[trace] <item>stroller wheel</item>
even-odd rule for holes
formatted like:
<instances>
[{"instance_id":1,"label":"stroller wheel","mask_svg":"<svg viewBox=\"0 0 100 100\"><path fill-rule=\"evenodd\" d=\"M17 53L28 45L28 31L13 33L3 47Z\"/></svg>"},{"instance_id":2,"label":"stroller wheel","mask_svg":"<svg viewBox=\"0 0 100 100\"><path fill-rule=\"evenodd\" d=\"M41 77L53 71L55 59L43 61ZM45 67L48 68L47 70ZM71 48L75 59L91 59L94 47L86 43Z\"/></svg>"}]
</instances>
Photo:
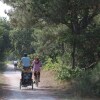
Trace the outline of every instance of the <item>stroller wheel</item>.
<instances>
[{"instance_id":1,"label":"stroller wheel","mask_svg":"<svg viewBox=\"0 0 100 100\"><path fill-rule=\"evenodd\" d=\"M20 81L20 90L21 88L22 83L20 79Z\"/></svg>"}]
</instances>

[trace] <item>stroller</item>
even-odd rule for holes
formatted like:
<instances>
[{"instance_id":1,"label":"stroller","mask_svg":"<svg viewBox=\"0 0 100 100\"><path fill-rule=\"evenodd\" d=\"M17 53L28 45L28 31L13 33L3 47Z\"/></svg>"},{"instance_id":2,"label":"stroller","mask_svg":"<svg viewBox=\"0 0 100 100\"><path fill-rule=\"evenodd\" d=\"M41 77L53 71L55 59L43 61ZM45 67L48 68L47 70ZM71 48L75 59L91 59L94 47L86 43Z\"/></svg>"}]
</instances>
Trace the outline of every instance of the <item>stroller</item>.
<instances>
[{"instance_id":1,"label":"stroller","mask_svg":"<svg viewBox=\"0 0 100 100\"><path fill-rule=\"evenodd\" d=\"M20 90L21 88L22 87L32 86L32 90L33 88L33 82L32 75L31 68L26 68L24 69L23 70L21 74L20 85Z\"/></svg>"}]
</instances>

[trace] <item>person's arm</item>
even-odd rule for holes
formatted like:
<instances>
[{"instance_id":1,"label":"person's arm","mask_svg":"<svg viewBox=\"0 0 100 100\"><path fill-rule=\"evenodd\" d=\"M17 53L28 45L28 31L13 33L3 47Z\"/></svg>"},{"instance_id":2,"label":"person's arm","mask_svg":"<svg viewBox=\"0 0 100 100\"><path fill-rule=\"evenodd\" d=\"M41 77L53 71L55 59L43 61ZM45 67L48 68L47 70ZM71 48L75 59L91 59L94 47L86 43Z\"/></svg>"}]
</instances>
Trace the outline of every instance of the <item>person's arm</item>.
<instances>
[{"instance_id":1,"label":"person's arm","mask_svg":"<svg viewBox=\"0 0 100 100\"><path fill-rule=\"evenodd\" d=\"M33 69L34 63L34 61L33 60L31 65Z\"/></svg>"}]
</instances>

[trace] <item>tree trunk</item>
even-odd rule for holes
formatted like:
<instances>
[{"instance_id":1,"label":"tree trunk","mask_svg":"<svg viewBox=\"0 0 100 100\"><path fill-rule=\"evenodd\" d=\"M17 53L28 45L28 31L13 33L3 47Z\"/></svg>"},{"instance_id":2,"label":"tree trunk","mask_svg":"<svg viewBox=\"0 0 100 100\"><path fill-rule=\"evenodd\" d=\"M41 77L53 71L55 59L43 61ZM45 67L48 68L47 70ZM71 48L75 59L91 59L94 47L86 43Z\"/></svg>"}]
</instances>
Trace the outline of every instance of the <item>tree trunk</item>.
<instances>
[{"instance_id":1,"label":"tree trunk","mask_svg":"<svg viewBox=\"0 0 100 100\"><path fill-rule=\"evenodd\" d=\"M73 41L73 45L72 58L72 69L76 68L75 67L75 58L76 46L76 42L75 35Z\"/></svg>"},{"instance_id":2,"label":"tree trunk","mask_svg":"<svg viewBox=\"0 0 100 100\"><path fill-rule=\"evenodd\" d=\"M73 43L72 47L73 45L72 50L73 50L72 53L72 69L76 68L75 67L75 60L76 56L75 58L76 48L76 40L78 39L76 39L78 31L77 24L75 23L72 24L72 29L73 39Z\"/></svg>"}]
</instances>

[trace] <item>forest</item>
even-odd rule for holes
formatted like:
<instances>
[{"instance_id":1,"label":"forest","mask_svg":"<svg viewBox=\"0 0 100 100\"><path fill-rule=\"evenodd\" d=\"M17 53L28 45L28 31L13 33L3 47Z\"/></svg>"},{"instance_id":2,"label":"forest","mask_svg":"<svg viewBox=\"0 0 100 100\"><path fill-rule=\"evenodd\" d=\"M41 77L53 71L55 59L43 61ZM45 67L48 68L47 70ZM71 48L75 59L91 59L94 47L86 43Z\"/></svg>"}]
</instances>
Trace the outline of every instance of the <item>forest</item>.
<instances>
[{"instance_id":1,"label":"forest","mask_svg":"<svg viewBox=\"0 0 100 100\"><path fill-rule=\"evenodd\" d=\"M65 81L73 80L77 82L74 83L78 91L83 94L90 94L94 95L99 96L100 92L100 0L2 0L3 2L12 7L12 9L5 13L9 16L9 20L3 19L5 18L0 18L0 59L1 61L9 59L9 60L18 59L22 56L24 52L27 52L31 58L32 60L35 56L39 56L43 63L43 65L45 70L51 70L55 72L58 80Z\"/></svg>"}]
</instances>

